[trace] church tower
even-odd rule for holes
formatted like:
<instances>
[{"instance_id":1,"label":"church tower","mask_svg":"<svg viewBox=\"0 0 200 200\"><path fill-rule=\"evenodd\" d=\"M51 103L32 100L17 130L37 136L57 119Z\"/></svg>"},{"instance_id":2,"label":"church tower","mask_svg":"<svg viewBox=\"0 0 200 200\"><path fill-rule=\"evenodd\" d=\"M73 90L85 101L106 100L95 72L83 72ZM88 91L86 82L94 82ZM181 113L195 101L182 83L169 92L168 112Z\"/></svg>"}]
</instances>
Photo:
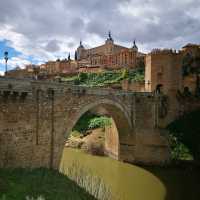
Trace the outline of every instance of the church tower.
<instances>
[{"instance_id":1,"label":"church tower","mask_svg":"<svg viewBox=\"0 0 200 200\"><path fill-rule=\"evenodd\" d=\"M77 60L82 60L80 59L84 58L85 50L84 45L83 47L82 42L80 39L80 44L78 48L77 49Z\"/></svg>"},{"instance_id":2,"label":"church tower","mask_svg":"<svg viewBox=\"0 0 200 200\"><path fill-rule=\"evenodd\" d=\"M105 42L106 48L106 54L109 55L113 54L114 48L114 41L112 37L110 30L108 33L108 37Z\"/></svg>"}]
</instances>

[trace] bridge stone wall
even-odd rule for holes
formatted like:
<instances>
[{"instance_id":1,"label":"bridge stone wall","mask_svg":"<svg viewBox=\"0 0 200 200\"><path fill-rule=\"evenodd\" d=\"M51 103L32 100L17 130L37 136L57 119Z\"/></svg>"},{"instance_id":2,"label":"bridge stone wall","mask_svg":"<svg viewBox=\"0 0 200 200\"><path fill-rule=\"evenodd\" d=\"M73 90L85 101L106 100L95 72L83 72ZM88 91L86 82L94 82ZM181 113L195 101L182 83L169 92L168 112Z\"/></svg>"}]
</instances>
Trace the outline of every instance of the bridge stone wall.
<instances>
[{"instance_id":1,"label":"bridge stone wall","mask_svg":"<svg viewBox=\"0 0 200 200\"><path fill-rule=\"evenodd\" d=\"M114 157L120 160L132 162L159 163L163 163L169 161L169 151L168 144L165 133L159 128L159 109L161 109L161 97L155 96L151 93L136 93L105 89L89 88L74 86L62 83L15 80L11 79L0 79L0 167L43 167L58 168L65 142L71 130L81 116L87 111L96 107L103 107L114 120L118 131L119 144L118 151Z\"/></svg>"}]
</instances>

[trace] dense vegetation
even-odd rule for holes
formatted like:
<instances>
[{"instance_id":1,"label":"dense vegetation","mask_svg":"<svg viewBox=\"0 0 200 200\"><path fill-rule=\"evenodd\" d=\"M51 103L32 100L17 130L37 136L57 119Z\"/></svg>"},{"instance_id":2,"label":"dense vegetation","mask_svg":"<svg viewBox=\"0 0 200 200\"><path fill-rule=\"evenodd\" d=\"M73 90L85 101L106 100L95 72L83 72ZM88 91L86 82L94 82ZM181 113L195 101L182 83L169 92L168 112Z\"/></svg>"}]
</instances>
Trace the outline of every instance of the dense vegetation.
<instances>
[{"instance_id":1,"label":"dense vegetation","mask_svg":"<svg viewBox=\"0 0 200 200\"><path fill-rule=\"evenodd\" d=\"M199 122L200 114L200 110L199 110L188 114L176 120L167 127L170 131L171 139L172 143L172 147L174 158L180 159L191 158L193 155L193 159L200 160L200 147L199 143L200 139L200 129Z\"/></svg>"},{"instance_id":2,"label":"dense vegetation","mask_svg":"<svg viewBox=\"0 0 200 200\"><path fill-rule=\"evenodd\" d=\"M200 74L200 57L198 56L194 56L189 53L188 53L184 56L182 64L182 73L183 77L185 77L191 75L195 75L196 77L196 86L195 95L199 97L200 95L200 76L199 78Z\"/></svg>"},{"instance_id":3,"label":"dense vegetation","mask_svg":"<svg viewBox=\"0 0 200 200\"><path fill-rule=\"evenodd\" d=\"M121 81L126 79L136 81L144 81L144 71L141 67L140 69L134 70L129 70L125 69L116 71L107 71L99 73L80 73L77 75L71 77L67 77L60 79L63 81L73 82L74 84L83 86L92 87L99 86L97 87L108 86L114 84L120 83Z\"/></svg>"},{"instance_id":4,"label":"dense vegetation","mask_svg":"<svg viewBox=\"0 0 200 200\"><path fill-rule=\"evenodd\" d=\"M170 135L170 139L171 155L173 160L193 160L193 157L190 151L186 145L180 141L180 140L176 135L175 137L175 133L172 132Z\"/></svg>"},{"instance_id":5,"label":"dense vegetation","mask_svg":"<svg viewBox=\"0 0 200 200\"><path fill-rule=\"evenodd\" d=\"M44 169L36 169L32 170L26 169L0 169L0 199L5 200L26 200L30 199L55 200L91 200L96 199L88 194L85 190L81 188L74 182L65 176L56 171Z\"/></svg>"},{"instance_id":6,"label":"dense vegetation","mask_svg":"<svg viewBox=\"0 0 200 200\"><path fill-rule=\"evenodd\" d=\"M88 112L82 116L79 120L75 126L72 131L72 135L75 136L81 134L85 135L87 134L86 131L89 130L97 128L105 128L107 126L111 125L112 121L111 122L111 118L105 116L101 116L94 114L90 112Z\"/></svg>"}]
</instances>

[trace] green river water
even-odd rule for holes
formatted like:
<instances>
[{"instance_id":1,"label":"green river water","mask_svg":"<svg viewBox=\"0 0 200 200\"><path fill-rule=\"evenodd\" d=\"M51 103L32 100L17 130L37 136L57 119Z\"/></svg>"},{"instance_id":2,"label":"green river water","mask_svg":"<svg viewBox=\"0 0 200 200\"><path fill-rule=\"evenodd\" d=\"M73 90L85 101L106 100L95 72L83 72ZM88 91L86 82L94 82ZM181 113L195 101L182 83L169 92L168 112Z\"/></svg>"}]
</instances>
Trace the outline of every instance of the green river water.
<instances>
[{"instance_id":1,"label":"green river water","mask_svg":"<svg viewBox=\"0 0 200 200\"><path fill-rule=\"evenodd\" d=\"M65 148L63 152L63 156L60 168L61 170L66 169L71 166L73 162L78 162L81 167L89 169L93 173L97 176L102 178L105 184L111 189L112 193L116 196L121 200L200 200L200 178L199 169L171 168L166 168L152 167L144 168L129 164L117 161L107 157L102 157L90 155L83 152L77 149Z\"/></svg>"}]
</instances>

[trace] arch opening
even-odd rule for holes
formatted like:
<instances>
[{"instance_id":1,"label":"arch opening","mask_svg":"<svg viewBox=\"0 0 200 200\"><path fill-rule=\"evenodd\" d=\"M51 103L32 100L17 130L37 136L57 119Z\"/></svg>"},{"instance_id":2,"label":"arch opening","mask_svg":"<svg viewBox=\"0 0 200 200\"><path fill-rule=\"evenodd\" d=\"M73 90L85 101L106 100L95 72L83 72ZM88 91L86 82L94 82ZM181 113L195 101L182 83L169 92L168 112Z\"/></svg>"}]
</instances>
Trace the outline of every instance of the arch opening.
<instances>
[{"instance_id":1,"label":"arch opening","mask_svg":"<svg viewBox=\"0 0 200 200\"><path fill-rule=\"evenodd\" d=\"M76 147L78 144L78 148L82 147L86 149L89 147L92 154L100 153L101 154L103 153L108 156L117 159L123 159L123 149L121 148L121 144L126 143L127 139L131 135L132 131L130 120L128 115L124 108L119 104L115 102L108 100L100 101L92 103L84 107L75 114L71 123L68 127L66 134L68 139L66 147L67 146L71 146L68 142L72 137L69 137L71 133L76 135L78 130L78 132L84 131L77 137L82 137L81 142L75 145ZM95 143L95 140L98 140L99 138L103 140L103 150L97 148L102 147L102 143L100 144ZM87 146L82 143L84 142L88 142Z\"/></svg>"}]
</instances>

